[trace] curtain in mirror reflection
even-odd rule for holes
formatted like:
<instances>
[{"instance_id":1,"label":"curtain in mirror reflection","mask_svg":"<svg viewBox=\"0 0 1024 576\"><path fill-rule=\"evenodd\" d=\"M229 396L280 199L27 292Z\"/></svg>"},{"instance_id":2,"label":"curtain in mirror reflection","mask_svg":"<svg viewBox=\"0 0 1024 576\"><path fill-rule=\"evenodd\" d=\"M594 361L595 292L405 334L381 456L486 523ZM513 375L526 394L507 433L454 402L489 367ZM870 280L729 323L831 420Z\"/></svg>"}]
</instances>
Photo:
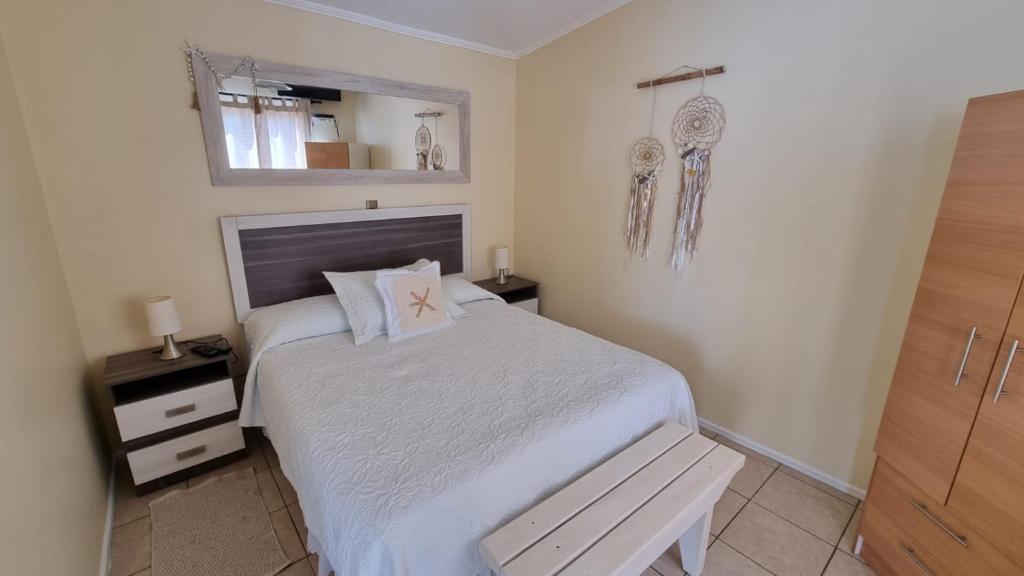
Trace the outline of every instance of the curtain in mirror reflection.
<instances>
[{"instance_id":1,"label":"curtain in mirror reflection","mask_svg":"<svg viewBox=\"0 0 1024 576\"><path fill-rule=\"evenodd\" d=\"M288 168L303 169L307 167L305 143L310 140L311 111L308 100L284 98L260 98L260 114L255 114L252 97L222 94L220 99L229 161L232 168Z\"/></svg>"}]
</instances>

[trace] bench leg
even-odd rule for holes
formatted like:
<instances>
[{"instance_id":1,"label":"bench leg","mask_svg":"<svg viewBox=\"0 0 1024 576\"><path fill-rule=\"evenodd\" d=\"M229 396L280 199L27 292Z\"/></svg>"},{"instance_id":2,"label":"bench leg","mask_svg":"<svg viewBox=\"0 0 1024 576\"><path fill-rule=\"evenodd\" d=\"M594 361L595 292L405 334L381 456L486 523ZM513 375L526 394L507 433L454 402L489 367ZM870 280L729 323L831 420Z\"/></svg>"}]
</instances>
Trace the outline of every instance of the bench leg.
<instances>
[{"instance_id":1,"label":"bench leg","mask_svg":"<svg viewBox=\"0 0 1024 576\"><path fill-rule=\"evenodd\" d=\"M712 515L713 511L709 510L688 529L679 540L680 553L684 570L692 576L701 576L704 566L709 537Z\"/></svg>"}]
</instances>

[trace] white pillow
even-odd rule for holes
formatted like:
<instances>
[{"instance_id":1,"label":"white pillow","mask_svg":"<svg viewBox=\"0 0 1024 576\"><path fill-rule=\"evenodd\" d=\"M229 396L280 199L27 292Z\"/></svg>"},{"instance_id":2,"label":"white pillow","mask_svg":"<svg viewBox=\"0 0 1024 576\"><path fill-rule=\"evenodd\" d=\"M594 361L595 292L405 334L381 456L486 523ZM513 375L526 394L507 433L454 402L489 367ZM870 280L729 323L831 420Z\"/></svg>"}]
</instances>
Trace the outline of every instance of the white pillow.
<instances>
[{"instance_id":1,"label":"white pillow","mask_svg":"<svg viewBox=\"0 0 1024 576\"><path fill-rule=\"evenodd\" d=\"M345 314L336 297L329 294L320 296L309 297L259 308L251 312L243 322L245 335L251 357L255 355L254 351L301 339L351 330Z\"/></svg>"},{"instance_id":2,"label":"white pillow","mask_svg":"<svg viewBox=\"0 0 1024 576\"><path fill-rule=\"evenodd\" d=\"M503 302L504 300L497 295L492 293L461 277L452 275L442 277L442 285L447 299L451 301L454 306L465 303L470 302L488 299L495 300ZM460 307L463 316L468 313ZM453 317L461 317L453 314Z\"/></svg>"},{"instance_id":3,"label":"white pillow","mask_svg":"<svg viewBox=\"0 0 1024 576\"><path fill-rule=\"evenodd\" d=\"M385 270L376 273L375 285L384 303L388 338L388 342L397 342L411 337L436 331L451 326L454 322L449 314L440 275L440 266L438 262L433 262L415 271L403 270Z\"/></svg>"},{"instance_id":4,"label":"white pillow","mask_svg":"<svg viewBox=\"0 0 1024 576\"><path fill-rule=\"evenodd\" d=\"M386 332L384 304L374 285L376 270L340 273L334 272L322 272L330 283L347 317L352 330L355 344L361 345ZM421 259L414 263L400 268L397 270L414 270L430 263L426 260Z\"/></svg>"},{"instance_id":5,"label":"white pillow","mask_svg":"<svg viewBox=\"0 0 1024 576\"><path fill-rule=\"evenodd\" d=\"M340 273L336 272L322 272L331 284L337 299L340 303L351 327L355 344L360 345L386 333L386 315L383 301L374 284L378 270ZM446 298L445 303L451 318L458 318L468 314L457 303ZM400 270L417 270L429 265L431 261L419 258L415 263L396 269Z\"/></svg>"}]
</instances>

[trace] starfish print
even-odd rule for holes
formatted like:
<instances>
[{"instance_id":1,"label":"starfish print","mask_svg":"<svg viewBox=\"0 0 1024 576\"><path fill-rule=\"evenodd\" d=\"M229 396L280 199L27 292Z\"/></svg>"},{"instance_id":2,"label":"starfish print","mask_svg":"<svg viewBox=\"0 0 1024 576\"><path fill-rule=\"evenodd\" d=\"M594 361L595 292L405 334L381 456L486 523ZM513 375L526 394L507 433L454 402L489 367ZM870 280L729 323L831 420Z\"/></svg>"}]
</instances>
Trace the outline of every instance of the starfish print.
<instances>
[{"instance_id":1,"label":"starfish print","mask_svg":"<svg viewBox=\"0 0 1024 576\"><path fill-rule=\"evenodd\" d=\"M409 306L414 308L418 307L416 317L419 318L423 312L424 308L428 308L432 311L436 311L435 307L429 304L428 300L430 292L430 287L427 287L425 292L422 297L416 294L414 290L409 292L414 301Z\"/></svg>"}]
</instances>

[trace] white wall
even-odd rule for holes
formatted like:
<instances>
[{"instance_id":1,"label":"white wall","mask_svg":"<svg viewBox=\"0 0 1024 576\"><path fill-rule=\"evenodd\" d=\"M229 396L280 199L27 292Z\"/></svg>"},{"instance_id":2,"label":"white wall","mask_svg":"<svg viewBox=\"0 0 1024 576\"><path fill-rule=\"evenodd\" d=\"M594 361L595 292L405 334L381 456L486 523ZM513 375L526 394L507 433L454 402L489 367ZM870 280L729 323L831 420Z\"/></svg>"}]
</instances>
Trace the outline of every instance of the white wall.
<instances>
[{"instance_id":1,"label":"white wall","mask_svg":"<svg viewBox=\"0 0 1024 576\"><path fill-rule=\"evenodd\" d=\"M359 142L371 145L371 169L396 169L415 170L417 165L415 143L415 132L425 123L432 134L432 142L441 144L447 151L445 170L459 170L459 122L458 109L456 105L363 93L358 93L355 99L355 112ZM424 112L428 109L444 114L437 119L436 126L433 118L420 119L415 117L416 113Z\"/></svg>"},{"instance_id":2,"label":"white wall","mask_svg":"<svg viewBox=\"0 0 1024 576\"><path fill-rule=\"evenodd\" d=\"M701 416L836 477L867 487L874 437L967 97L1023 88L1024 3L1015 1L751 0L637 0L516 62L516 272L541 281L544 312L556 319L653 355L681 369L692 385ZM679 158L669 158L660 182L651 260L627 265L623 236L629 178L627 155L632 142L647 133L652 91L635 89L635 83L666 73L681 64L727 66L727 74L708 79L707 92L723 101L729 118L724 138L713 153L712 178L699 254L680 278L668 266L679 173ZM679 105L699 91L699 81L659 88L655 135L671 149L669 125Z\"/></svg>"},{"instance_id":3,"label":"white wall","mask_svg":"<svg viewBox=\"0 0 1024 576\"><path fill-rule=\"evenodd\" d=\"M8 98L0 108L0 267L3 271L0 287L0 450L3 458L0 491L5 496L4 510L0 517L0 556L5 574L94 574L98 569L107 499L106 484L108 469L89 408L85 356L27 137L16 98ZM15 95L3 42L0 38L0 94Z\"/></svg>"},{"instance_id":4,"label":"white wall","mask_svg":"<svg viewBox=\"0 0 1024 576\"><path fill-rule=\"evenodd\" d=\"M512 240L514 145L514 63L508 60L400 35L257 0L92 1L14 0L0 4L0 32L5 36L13 76L39 166L39 173L88 359L97 374L106 355L157 343L146 329L141 302L146 296L164 294L174 297L185 328L182 338L221 332L240 345L241 337L234 315L217 217L228 215L362 208L366 199L378 199L382 207L470 202L472 213L473 274L478 277L489 274L488 255L492 247ZM198 112L190 108L191 98L182 49L186 38L211 51L470 91L473 99L471 184L278 187L211 187Z\"/></svg>"}]
</instances>

